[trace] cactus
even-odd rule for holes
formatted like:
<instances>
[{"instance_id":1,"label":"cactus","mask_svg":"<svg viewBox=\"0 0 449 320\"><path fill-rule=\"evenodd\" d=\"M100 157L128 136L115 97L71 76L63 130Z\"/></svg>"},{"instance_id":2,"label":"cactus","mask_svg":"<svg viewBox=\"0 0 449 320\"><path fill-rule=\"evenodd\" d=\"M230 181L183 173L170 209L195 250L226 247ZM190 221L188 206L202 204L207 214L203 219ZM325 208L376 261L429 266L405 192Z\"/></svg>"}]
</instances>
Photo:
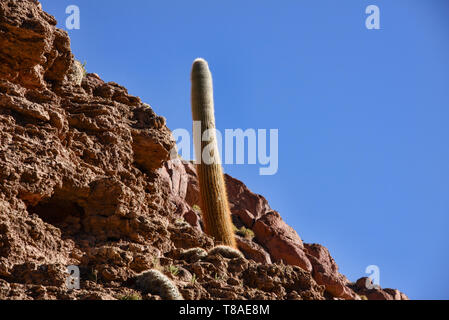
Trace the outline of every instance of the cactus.
<instances>
[{"instance_id":1,"label":"cactus","mask_svg":"<svg viewBox=\"0 0 449 320\"><path fill-rule=\"evenodd\" d=\"M163 299L170 300L184 300L178 289L169 278L159 271L160 270L151 269L140 274L136 276L136 284L138 289L145 293L150 293L160 295Z\"/></svg>"},{"instance_id":2,"label":"cactus","mask_svg":"<svg viewBox=\"0 0 449 320\"><path fill-rule=\"evenodd\" d=\"M183 251L180 255L180 259L191 263L196 262L206 257L207 255L207 251L202 248L196 247L195 248L191 248Z\"/></svg>"},{"instance_id":3,"label":"cactus","mask_svg":"<svg viewBox=\"0 0 449 320\"><path fill-rule=\"evenodd\" d=\"M191 100L192 114L193 122L201 122L201 131L199 137L194 137L195 151L197 163L196 169L199 178L200 192L200 200L202 215L206 233L215 238L218 243L232 247L236 247L235 239L222 168L219 157L217 142L215 134L215 123L213 93L212 77L207 62L202 59L196 59L193 64L191 76L192 87L191 92ZM209 141L202 141L203 135L206 130L209 135Z\"/></svg>"},{"instance_id":4,"label":"cactus","mask_svg":"<svg viewBox=\"0 0 449 320\"><path fill-rule=\"evenodd\" d=\"M242 253L238 250L232 247L221 245L220 245L211 249L208 253L208 255L213 255L218 254L225 258L231 259L238 258L245 258Z\"/></svg>"},{"instance_id":5,"label":"cactus","mask_svg":"<svg viewBox=\"0 0 449 320\"><path fill-rule=\"evenodd\" d=\"M77 60L73 60L73 61L68 71L67 77L68 81L74 85L75 86L80 86L84 77L86 77L87 73L86 69L85 68L86 63L82 64L81 62Z\"/></svg>"}]
</instances>

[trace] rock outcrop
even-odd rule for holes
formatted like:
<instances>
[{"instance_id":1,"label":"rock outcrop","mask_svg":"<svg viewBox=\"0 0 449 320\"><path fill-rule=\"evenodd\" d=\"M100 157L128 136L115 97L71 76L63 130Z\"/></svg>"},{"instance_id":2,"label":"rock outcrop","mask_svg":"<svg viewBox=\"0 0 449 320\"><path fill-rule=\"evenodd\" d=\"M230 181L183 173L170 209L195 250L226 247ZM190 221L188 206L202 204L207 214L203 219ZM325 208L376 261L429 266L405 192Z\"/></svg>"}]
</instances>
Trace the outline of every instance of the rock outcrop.
<instances>
[{"instance_id":1,"label":"rock outcrop","mask_svg":"<svg viewBox=\"0 0 449 320\"><path fill-rule=\"evenodd\" d=\"M201 214L196 206L199 202L198 182L194 166L190 162L169 158L174 142L165 120L137 97L130 95L124 87L112 82L106 83L96 74L84 75L70 50L70 40L66 32L56 28L56 19L43 11L37 0L0 0L0 299L161 299L152 290L141 290L135 277L152 269L165 273L185 299L346 299L407 299L405 295L397 290L363 287L364 279L352 284L338 272L338 267L325 247L303 243L298 234L283 221L279 213L271 209L266 199L253 193L241 182L229 176L226 180L233 220L237 229L252 230L248 237L237 236L238 247L244 256L224 256L215 250L214 240L203 232ZM66 285L68 265L79 266L81 285L79 290L69 290Z\"/></svg>"}]
</instances>

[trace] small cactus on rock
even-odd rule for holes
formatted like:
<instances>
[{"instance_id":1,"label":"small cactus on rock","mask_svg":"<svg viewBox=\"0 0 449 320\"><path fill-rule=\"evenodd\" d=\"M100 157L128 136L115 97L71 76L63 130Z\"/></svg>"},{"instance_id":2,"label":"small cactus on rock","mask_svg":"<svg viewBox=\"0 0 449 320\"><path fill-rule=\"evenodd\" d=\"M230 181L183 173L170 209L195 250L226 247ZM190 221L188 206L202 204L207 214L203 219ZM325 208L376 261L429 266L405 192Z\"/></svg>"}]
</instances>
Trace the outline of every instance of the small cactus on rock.
<instances>
[{"instance_id":1,"label":"small cactus on rock","mask_svg":"<svg viewBox=\"0 0 449 320\"><path fill-rule=\"evenodd\" d=\"M207 257L208 254L207 251L202 248L196 247L195 248L191 248L184 251L180 254L180 259L189 262L195 262Z\"/></svg>"},{"instance_id":2,"label":"small cactus on rock","mask_svg":"<svg viewBox=\"0 0 449 320\"><path fill-rule=\"evenodd\" d=\"M232 247L221 245L220 245L211 249L208 254L211 255L218 254L225 258L231 259L238 258L245 258L243 254L238 250Z\"/></svg>"},{"instance_id":3,"label":"small cactus on rock","mask_svg":"<svg viewBox=\"0 0 449 320\"><path fill-rule=\"evenodd\" d=\"M140 274L136 276L136 285L138 289L145 293L149 293L157 295L166 300L184 300L181 294L176 286L169 278L159 271L154 269L151 269Z\"/></svg>"}]
</instances>

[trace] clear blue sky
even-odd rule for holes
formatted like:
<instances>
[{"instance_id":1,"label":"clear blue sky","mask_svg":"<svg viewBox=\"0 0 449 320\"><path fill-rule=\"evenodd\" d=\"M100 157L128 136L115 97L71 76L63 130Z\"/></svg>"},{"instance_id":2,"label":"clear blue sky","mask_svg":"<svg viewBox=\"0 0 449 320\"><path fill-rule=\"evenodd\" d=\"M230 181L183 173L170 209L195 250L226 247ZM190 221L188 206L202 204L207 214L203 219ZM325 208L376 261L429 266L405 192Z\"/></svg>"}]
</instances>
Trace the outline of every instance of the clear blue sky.
<instances>
[{"instance_id":1,"label":"clear blue sky","mask_svg":"<svg viewBox=\"0 0 449 320\"><path fill-rule=\"evenodd\" d=\"M60 26L64 27L66 5L75 4L81 8L81 29L70 31L73 51L79 60L87 61L87 71L98 73L104 80L118 82L152 106L157 113L166 117L170 129L191 128L189 75L192 61L198 56L208 59L214 76L217 128L279 128L279 172L273 176L258 176L259 166L226 166L226 171L244 182L255 192L263 194L288 223L295 228L305 242L325 244L339 265L341 272L353 281L364 275L366 266L374 264L380 266L380 286L398 288L414 299L449 299L449 289L449 0L314 0L274 1L252 0L242 1L194 0L165 1L42 0L43 8L57 18ZM372 4L380 6L381 30L366 30L365 25L365 8Z\"/></svg>"}]
</instances>

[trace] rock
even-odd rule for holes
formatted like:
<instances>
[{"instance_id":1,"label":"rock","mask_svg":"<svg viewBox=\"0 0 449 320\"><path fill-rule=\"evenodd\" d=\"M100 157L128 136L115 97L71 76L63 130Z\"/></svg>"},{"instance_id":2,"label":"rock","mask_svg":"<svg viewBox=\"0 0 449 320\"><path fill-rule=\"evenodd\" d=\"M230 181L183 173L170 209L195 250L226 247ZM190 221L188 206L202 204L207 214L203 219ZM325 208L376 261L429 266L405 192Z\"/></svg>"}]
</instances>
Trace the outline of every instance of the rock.
<instances>
[{"instance_id":1,"label":"rock","mask_svg":"<svg viewBox=\"0 0 449 320\"><path fill-rule=\"evenodd\" d=\"M251 228L256 220L271 210L266 199L262 196L252 192L240 181L226 174L225 173L225 178L230 206L232 214L240 219L246 227Z\"/></svg>"},{"instance_id":2,"label":"rock","mask_svg":"<svg viewBox=\"0 0 449 320\"><path fill-rule=\"evenodd\" d=\"M150 173L162 166L165 160L168 160L170 150L173 146L173 142L169 139L171 134L166 127L164 130L158 131L151 129L146 130L136 129L131 131L133 141L132 146L134 154L134 159L136 164L147 173Z\"/></svg>"},{"instance_id":3,"label":"rock","mask_svg":"<svg viewBox=\"0 0 449 320\"><path fill-rule=\"evenodd\" d=\"M366 277L361 277L363 278L358 279L355 284L351 286L356 293L361 296L366 296L368 300L409 300L407 296L398 290L394 289L383 289L379 286L375 286L372 282L370 278Z\"/></svg>"},{"instance_id":4,"label":"rock","mask_svg":"<svg viewBox=\"0 0 449 320\"><path fill-rule=\"evenodd\" d=\"M400 291L396 289L394 289L386 288L382 290L391 296L393 300L402 300L402 296ZM407 298L406 300L408 300Z\"/></svg>"},{"instance_id":5,"label":"rock","mask_svg":"<svg viewBox=\"0 0 449 320\"><path fill-rule=\"evenodd\" d=\"M270 254L272 260L276 262L281 261L287 264L296 265L311 273L312 269L312 266L303 250L303 245L302 241L293 229L283 222L279 214L274 211L272 211L257 219L252 229L254 231L256 240L265 247Z\"/></svg>"},{"instance_id":6,"label":"rock","mask_svg":"<svg viewBox=\"0 0 449 320\"><path fill-rule=\"evenodd\" d=\"M55 28L56 20L41 10L37 2L22 0L5 0L0 3L0 43L0 58L2 62L0 69L2 78L11 82L20 84L26 88L43 88L52 83L61 83L64 79L65 74L72 63L73 56L70 50L70 40L66 32Z\"/></svg>"},{"instance_id":7,"label":"rock","mask_svg":"<svg viewBox=\"0 0 449 320\"><path fill-rule=\"evenodd\" d=\"M238 249L244 254L246 258L251 259L256 262L268 264L272 263L270 256L261 246L254 242L248 239L241 237L237 236L236 239Z\"/></svg>"},{"instance_id":8,"label":"rock","mask_svg":"<svg viewBox=\"0 0 449 320\"><path fill-rule=\"evenodd\" d=\"M402 292L400 292L401 298L401 300L410 300L406 294Z\"/></svg>"},{"instance_id":9,"label":"rock","mask_svg":"<svg viewBox=\"0 0 449 320\"><path fill-rule=\"evenodd\" d=\"M295 290L296 296L300 296L306 300L314 299L318 300L323 299L322 296L324 289L324 287L317 284L309 273L298 267L273 265L262 265L251 265L243 274L244 283L251 288L256 288L266 292L275 292L284 299L291 297L290 293Z\"/></svg>"},{"instance_id":10,"label":"rock","mask_svg":"<svg viewBox=\"0 0 449 320\"><path fill-rule=\"evenodd\" d=\"M188 193L189 195L188 189L191 179L196 179L196 175L194 176L189 175L186 169L188 167L188 163L184 162L180 159L173 159L166 162L162 168L158 170L160 183L164 189L164 192L170 196L170 200L176 207L176 214L183 217L193 226L199 226L199 222L195 217L192 207L199 204L199 194L196 195L197 198L194 203L190 203L186 200ZM192 175L193 171L191 171Z\"/></svg>"},{"instance_id":11,"label":"rock","mask_svg":"<svg viewBox=\"0 0 449 320\"><path fill-rule=\"evenodd\" d=\"M198 213L193 210L190 210L185 213L184 213L183 217L191 226L201 230L201 226L200 224L201 218Z\"/></svg>"},{"instance_id":12,"label":"rock","mask_svg":"<svg viewBox=\"0 0 449 320\"><path fill-rule=\"evenodd\" d=\"M304 244L307 256L312 264L313 269L312 273L315 280L318 284L325 286L327 292L331 294L334 297L352 300L357 298L355 292L347 286L348 280L338 272L338 267L328 250L324 247L318 244Z\"/></svg>"},{"instance_id":13,"label":"rock","mask_svg":"<svg viewBox=\"0 0 449 320\"><path fill-rule=\"evenodd\" d=\"M368 299L369 300L393 300L392 296L386 292L380 289L371 289L366 292L365 295Z\"/></svg>"},{"instance_id":14,"label":"rock","mask_svg":"<svg viewBox=\"0 0 449 320\"><path fill-rule=\"evenodd\" d=\"M359 279L358 279L355 284L357 289L359 290L363 290L367 289L368 285L372 285L371 279L367 277L363 277Z\"/></svg>"}]
</instances>

